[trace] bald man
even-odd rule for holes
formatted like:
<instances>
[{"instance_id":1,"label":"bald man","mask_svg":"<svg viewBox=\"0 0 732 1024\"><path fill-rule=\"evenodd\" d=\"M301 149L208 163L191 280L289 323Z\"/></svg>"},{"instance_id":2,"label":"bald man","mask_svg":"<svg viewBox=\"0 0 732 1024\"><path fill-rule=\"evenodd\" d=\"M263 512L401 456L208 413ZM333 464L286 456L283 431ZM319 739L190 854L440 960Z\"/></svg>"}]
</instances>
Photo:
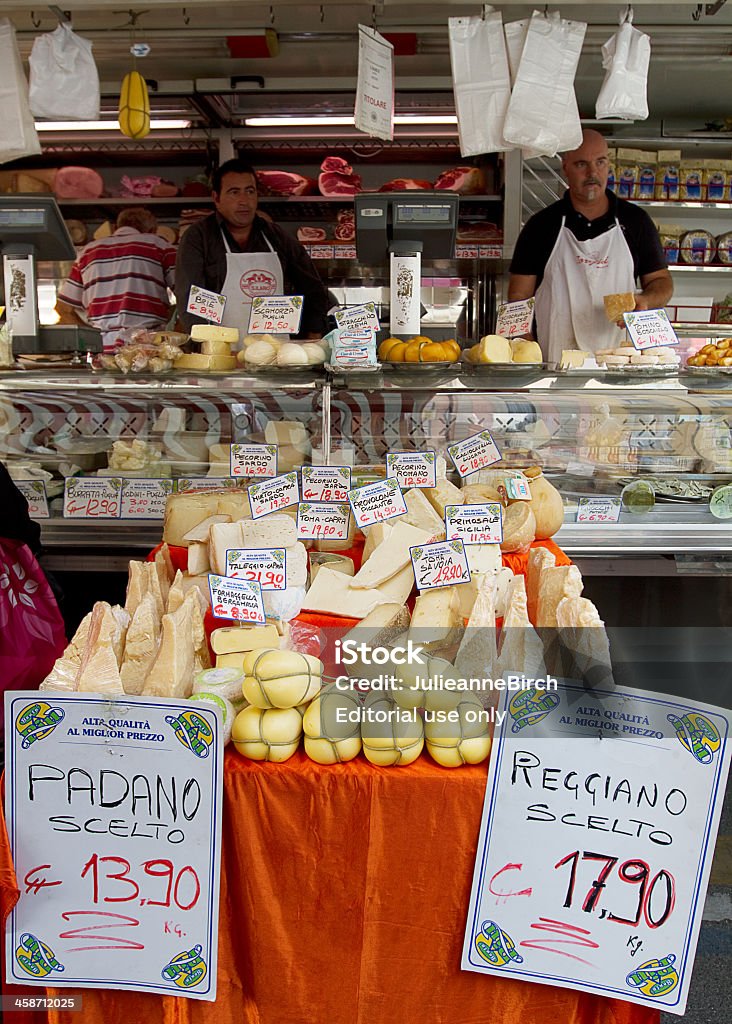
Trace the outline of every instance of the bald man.
<instances>
[{"instance_id":1,"label":"bald man","mask_svg":"<svg viewBox=\"0 0 732 1024\"><path fill-rule=\"evenodd\" d=\"M510 302L535 296L536 335L547 360L557 363L564 348L591 352L620 346L625 332L606 318L602 296L617 293L635 293L635 308L639 310L660 308L667 304L674 290L657 230L644 210L606 190L609 166L607 142L598 131L584 129L581 147L562 156L562 169L568 188L563 198L530 218L519 235L510 267L508 298Z\"/></svg>"}]
</instances>

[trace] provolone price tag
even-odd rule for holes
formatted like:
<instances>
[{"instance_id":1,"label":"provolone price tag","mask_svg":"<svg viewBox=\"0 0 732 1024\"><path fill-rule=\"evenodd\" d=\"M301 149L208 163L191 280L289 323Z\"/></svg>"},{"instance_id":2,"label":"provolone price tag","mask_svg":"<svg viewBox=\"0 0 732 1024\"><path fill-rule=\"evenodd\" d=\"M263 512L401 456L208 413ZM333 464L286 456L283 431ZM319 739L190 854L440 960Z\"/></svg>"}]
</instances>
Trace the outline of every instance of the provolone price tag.
<instances>
[{"instance_id":1,"label":"provolone price tag","mask_svg":"<svg viewBox=\"0 0 732 1024\"><path fill-rule=\"evenodd\" d=\"M346 540L349 534L350 508L349 503L339 504L301 502L298 506L297 527L297 539L340 540Z\"/></svg>"},{"instance_id":2,"label":"provolone price tag","mask_svg":"<svg viewBox=\"0 0 732 1024\"><path fill-rule=\"evenodd\" d=\"M28 511L30 518L35 519L49 518L49 512L47 495L44 481L38 480L27 480L23 481L14 481L17 488L22 493L26 500L28 505Z\"/></svg>"},{"instance_id":3,"label":"provolone price tag","mask_svg":"<svg viewBox=\"0 0 732 1024\"><path fill-rule=\"evenodd\" d=\"M484 430L448 447L448 452L460 476L465 477L491 465L501 460L502 456L489 430Z\"/></svg>"},{"instance_id":4,"label":"provolone price tag","mask_svg":"<svg viewBox=\"0 0 732 1024\"><path fill-rule=\"evenodd\" d=\"M615 523L619 521L622 504L621 497L586 496L579 498L576 519L576 523Z\"/></svg>"},{"instance_id":5,"label":"provolone price tag","mask_svg":"<svg viewBox=\"0 0 732 1024\"><path fill-rule=\"evenodd\" d=\"M141 479L124 479L122 483L121 504L121 519L164 519L167 498L173 492L173 480L156 480L140 478Z\"/></svg>"},{"instance_id":6,"label":"provolone price tag","mask_svg":"<svg viewBox=\"0 0 732 1024\"><path fill-rule=\"evenodd\" d=\"M217 618L230 619L251 624L265 624L266 618L263 602L262 587L260 582L209 574L212 613Z\"/></svg>"},{"instance_id":7,"label":"provolone price tag","mask_svg":"<svg viewBox=\"0 0 732 1024\"><path fill-rule=\"evenodd\" d=\"M402 489L419 488L432 488L436 486L436 454L434 450L424 452L398 452L388 453L386 459L386 466L387 478L395 478Z\"/></svg>"},{"instance_id":8,"label":"provolone price tag","mask_svg":"<svg viewBox=\"0 0 732 1024\"><path fill-rule=\"evenodd\" d=\"M499 544L503 541L502 520L502 511L500 503L474 503L476 504L450 505L445 506L445 520L447 540L460 539L466 545L491 544Z\"/></svg>"},{"instance_id":9,"label":"provolone price tag","mask_svg":"<svg viewBox=\"0 0 732 1024\"><path fill-rule=\"evenodd\" d=\"M396 479L390 478L385 480L381 480L349 491L349 501L358 526L362 528L405 514L407 510L402 492Z\"/></svg>"},{"instance_id":10,"label":"provolone price tag","mask_svg":"<svg viewBox=\"0 0 732 1024\"><path fill-rule=\"evenodd\" d=\"M222 322L226 300L224 295L207 290L193 284L190 289L186 311L218 325Z\"/></svg>"},{"instance_id":11,"label":"provolone price tag","mask_svg":"<svg viewBox=\"0 0 732 1024\"><path fill-rule=\"evenodd\" d=\"M623 317L632 343L637 350L642 351L658 347L675 346L679 344L678 338L669 320L668 315L664 309L656 309L624 313Z\"/></svg>"},{"instance_id":12,"label":"provolone price tag","mask_svg":"<svg viewBox=\"0 0 732 1024\"><path fill-rule=\"evenodd\" d=\"M297 475L294 471L258 484L253 484L248 487L248 493L253 518L259 518L271 513L299 503L300 498Z\"/></svg>"},{"instance_id":13,"label":"provolone price tag","mask_svg":"<svg viewBox=\"0 0 732 1024\"><path fill-rule=\"evenodd\" d=\"M416 584L419 590L432 589L470 582L471 576L463 541L456 539L412 547L410 551Z\"/></svg>"},{"instance_id":14,"label":"provolone price tag","mask_svg":"<svg viewBox=\"0 0 732 1024\"><path fill-rule=\"evenodd\" d=\"M270 333L279 334L298 334L303 310L303 295L297 295L291 296L277 295L253 297L248 328L248 334Z\"/></svg>"},{"instance_id":15,"label":"provolone price tag","mask_svg":"<svg viewBox=\"0 0 732 1024\"><path fill-rule=\"evenodd\" d=\"M351 468L347 466L305 466L301 467L302 493L302 500L309 502L344 502L348 500L348 493L351 488Z\"/></svg>"},{"instance_id":16,"label":"provolone price tag","mask_svg":"<svg viewBox=\"0 0 732 1024\"><path fill-rule=\"evenodd\" d=\"M529 334L533 324L535 297L524 300L499 304L497 317L496 334L506 338L518 337Z\"/></svg>"},{"instance_id":17,"label":"provolone price tag","mask_svg":"<svg viewBox=\"0 0 732 1024\"><path fill-rule=\"evenodd\" d=\"M122 480L118 478L82 477L72 477L65 480L63 517L68 518L120 518Z\"/></svg>"},{"instance_id":18,"label":"provolone price tag","mask_svg":"<svg viewBox=\"0 0 732 1024\"><path fill-rule=\"evenodd\" d=\"M230 448L230 471L232 477L261 478L273 478L277 476L277 469L278 449L276 444L232 444Z\"/></svg>"},{"instance_id":19,"label":"provolone price tag","mask_svg":"<svg viewBox=\"0 0 732 1024\"><path fill-rule=\"evenodd\" d=\"M226 577L238 578L259 583L264 591L274 591L286 589L286 548L264 548L252 549L226 549Z\"/></svg>"}]
</instances>

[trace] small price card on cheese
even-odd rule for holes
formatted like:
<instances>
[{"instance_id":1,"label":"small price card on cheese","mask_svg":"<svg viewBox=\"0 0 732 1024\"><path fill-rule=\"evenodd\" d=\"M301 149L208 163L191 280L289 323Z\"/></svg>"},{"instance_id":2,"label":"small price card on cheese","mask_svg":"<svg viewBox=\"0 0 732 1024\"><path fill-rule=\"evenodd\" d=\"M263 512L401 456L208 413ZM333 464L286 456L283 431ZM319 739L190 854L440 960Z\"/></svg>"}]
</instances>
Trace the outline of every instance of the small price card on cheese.
<instances>
[{"instance_id":1,"label":"small price card on cheese","mask_svg":"<svg viewBox=\"0 0 732 1024\"><path fill-rule=\"evenodd\" d=\"M632 343L637 350L643 351L659 347L675 346L679 344L678 338L670 322L665 309L657 309L624 313L623 317Z\"/></svg>"},{"instance_id":2,"label":"small price card on cheese","mask_svg":"<svg viewBox=\"0 0 732 1024\"><path fill-rule=\"evenodd\" d=\"M579 498L576 519L576 523L618 523L621 510L622 502L620 497L586 496Z\"/></svg>"},{"instance_id":3,"label":"small price card on cheese","mask_svg":"<svg viewBox=\"0 0 732 1024\"><path fill-rule=\"evenodd\" d=\"M251 548L247 549L226 549L226 577L239 578L260 583L263 591L273 591L286 589L286 548Z\"/></svg>"},{"instance_id":4,"label":"small price card on cheese","mask_svg":"<svg viewBox=\"0 0 732 1024\"><path fill-rule=\"evenodd\" d=\"M237 481L229 477L195 477L193 478L179 478L177 482L177 489L179 492L186 491L201 491L218 490L224 488L232 489L237 487Z\"/></svg>"},{"instance_id":5,"label":"small price card on cheese","mask_svg":"<svg viewBox=\"0 0 732 1024\"><path fill-rule=\"evenodd\" d=\"M535 298L531 297L525 300L503 303L499 305L497 315L496 334L508 338L523 336L530 333L532 326L534 314Z\"/></svg>"},{"instance_id":6,"label":"small price card on cheese","mask_svg":"<svg viewBox=\"0 0 732 1024\"><path fill-rule=\"evenodd\" d=\"M377 331L381 328L374 302L368 302L363 304L339 308L334 314L337 327L346 330L360 330L366 328L371 328Z\"/></svg>"},{"instance_id":7,"label":"small price card on cheese","mask_svg":"<svg viewBox=\"0 0 732 1024\"><path fill-rule=\"evenodd\" d=\"M121 505L121 519L164 519L166 502L173 489L173 480L150 479L141 478L122 480Z\"/></svg>"},{"instance_id":8,"label":"small price card on cheese","mask_svg":"<svg viewBox=\"0 0 732 1024\"><path fill-rule=\"evenodd\" d=\"M531 500L531 493L529 483L526 477L520 473L506 479L506 490L508 498L512 500Z\"/></svg>"},{"instance_id":9,"label":"small price card on cheese","mask_svg":"<svg viewBox=\"0 0 732 1024\"><path fill-rule=\"evenodd\" d=\"M49 512L47 495L44 481L36 480L15 481L16 486L27 500L29 516L33 519L40 519L49 518Z\"/></svg>"},{"instance_id":10,"label":"small price card on cheese","mask_svg":"<svg viewBox=\"0 0 732 1024\"><path fill-rule=\"evenodd\" d=\"M410 552L416 584L419 590L432 589L470 582L471 576L464 545L462 540L456 539L411 547Z\"/></svg>"},{"instance_id":11,"label":"small price card on cheese","mask_svg":"<svg viewBox=\"0 0 732 1024\"><path fill-rule=\"evenodd\" d=\"M249 624L266 624L266 619L263 602L263 589L260 583L256 581L231 577L224 577L214 574L209 574L209 582L212 612L216 618L231 619Z\"/></svg>"},{"instance_id":12,"label":"small price card on cheese","mask_svg":"<svg viewBox=\"0 0 732 1024\"><path fill-rule=\"evenodd\" d=\"M500 544L503 539L501 504L493 502L458 505L446 505L445 511L446 540L460 539L466 545L489 544Z\"/></svg>"},{"instance_id":13,"label":"small price card on cheese","mask_svg":"<svg viewBox=\"0 0 732 1024\"><path fill-rule=\"evenodd\" d=\"M350 504L314 503L301 502L298 506L297 525L297 539L344 540L348 539L350 516Z\"/></svg>"},{"instance_id":14,"label":"small price card on cheese","mask_svg":"<svg viewBox=\"0 0 732 1024\"><path fill-rule=\"evenodd\" d=\"M322 502L344 502L348 500L348 493L351 488L351 468L347 466L305 466L301 467L302 495L303 501Z\"/></svg>"},{"instance_id":15,"label":"small price card on cheese","mask_svg":"<svg viewBox=\"0 0 732 1024\"><path fill-rule=\"evenodd\" d=\"M248 495L253 518L258 518L299 503L300 498L297 473L293 471L258 484L253 484L248 487Z\"/></svg>"},{"instance_id":16,"label":"small price card on cheese","mask_svg":"<svg viewBox=\"0 0 732 1024\"><path fill-rule=\"evenodd\" d=\"M397 480L393 478L385 479L350 490L348 494L350 504L357 524L360 529L398 516L406 514L407 510L403 495Z\"/></svg>"},{"instance_id":17,"label":"small price card on cheese","mask_svg":"<svg viewBox=\"0 0 732 1024\"><path fill-rule=\"evenodd\" d=\"M496 463L501 460L502 456L489 430L484 430L448 447L448 452L460 476L464 477Z\"/></svg>"},{"instance_id":18,"label":"small price card on cheese","mask_svg":"<svg viewBox=\"0 0 732 1024\"><path fill-rule=\"evenodd\" d=\"M218 325L222 323L226 301L226 296L201 288L194 284L190 289L186 311Z\"/></svg>"},{"instance_id":19,"label":"small price card on cheese","mask_svg":"<svg viewBox=\"0 0 732 1024\"><path fill-rule=\"evenodd\" d=\"M387 478L395 478L402 489L419 488L432 488L436 486L436 454L434 450L424 452L398 452L388 453L386 457L386 466Z\"/></svg>"},{"instance_id":20,"label":"small price card on cheese","mask_svg":"<svg viewBox=\"0 0 732 1024\"><path fill-rule=\"evenodd\" d=\"M270 333L277 334L298 334L303 310L303 295L286 296L270 295L253 297L248 328L248 334Z\"/></svg>"},{"instance_id":21,"label":"small price card on cheese","mask_svg":"<svg viewBox=\"0 0 732 1024\"><path fill-rule=\"evenodd\" d=\"M277 476L278 446L273 444L232 444L230 450L230 471L232 477L243 477L272 478Z\"/></svg>"},{"instance_id":22,"label":"small price card on cheese","mask_svg":"<svg viewBox=\"0 0 732 1024\"><path fill-rule=\"evenodd\" d=\"M72 477L65 480L63 517L68 518L120 518L122 481L120 478L81 477Z\"/></svg>"}]
</instances>

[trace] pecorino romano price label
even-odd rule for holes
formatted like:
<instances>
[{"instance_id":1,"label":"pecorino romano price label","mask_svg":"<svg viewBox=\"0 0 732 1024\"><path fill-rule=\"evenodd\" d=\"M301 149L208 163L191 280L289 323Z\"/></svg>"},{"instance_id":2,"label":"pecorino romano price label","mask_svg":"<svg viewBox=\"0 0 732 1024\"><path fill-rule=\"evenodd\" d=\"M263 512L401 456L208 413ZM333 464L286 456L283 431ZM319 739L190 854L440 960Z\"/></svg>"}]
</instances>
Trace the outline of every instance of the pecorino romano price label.
<instances>
[{"instance_id":1,"label":"pecorino romano price label","mask_svg":"<svg viewBox=\"0 0 732 1024\"><path fill-rule=\"evenodd\" d=\"M286 590L286 548L264 548L258 549L250 548L245 550L235 549L226 549L226 577L239 578L260 583L263 591Z\"/></svg>"},{"instance_id":2,"label":"pecorino romano price label","mask_svg":"<svg viewBox=\"0 0 732 1024\"><path fill-rule=\"evenodd\" d=\"M450 505L445 506L446 540L461 539L465 545L490 544L500 544L503 539L501 504L497 503L474 503L476 504Z\"/></svg>"},{"instance_id":3,"label":"pecorino romano price label","mask_svg":"<svg viewBox=\"0 0 732 1024\"><path fill-rule=\"evenodd\" d=\"M230 577L224 577L214 574L209 574L209 582L212 612L215 618L231 619L249 624L265 624L266 618L264 609L261 584L256 581Z\"/></svg>"},{"instance_id":4,"label":"pecorino romano price label","mask_svg":"<svg viewBox=\"0 0 732 1024\"><path fill-rule=\"evenodd\" d=\"M232 477L261 478L272 478L277 476L278 447L273 444L232 444L230 448L230 471Z\"/></svg>"},{"instance_id":5,"label":"pecorino romano price label","mask_svg":"<svg viewBox=\"0 0 732 1024\"><path fill-rule=\"evenodd\" d=\"M348 503L341 504L327 503L309 503L303 502L298 505L297 528L298 539L343 540L348 539L350 517L351 511Z\"/></svg>"},{"instance_id":6,"label":"pecorino romano price label","mask_svg":"<svg viewBox=\"0 0 732 1024\"><path fill-rule=\"evenodd\" d=\"M23 495L27 501L29 516L33 519L49 518L49 512L47 495L44 481L40 480L27 480L23 481L14 481L17 488Z\"/></svg>"},{"instance_id":7,"label":"pecorino romano price label","mask_svg":"<svg viewBox=\"0 0 732 1024\"><path fill-rule=\"evenodd\" d=\"M432 589L470 582L471 576L464 545L462 540L449 540L410 548L410 552L416 584L419 590Z\"/></svg>"},{"instance_id":8,"label":"pecorino romano price label","mask_svg":"<svg viewBox=\"0 0 732 1024\"><path fill-rule=\"evenodd\" d=\"M259 296L253 298L248 328L248 334L271 333L278 334L295 334L299 331L303 308L303 295L288 296L282 295L270 295L265 297Z\"/></svg>"},{"instance_id":9,"label":"pecorino romano price label","mask_svg":"<svg viewBox=\"0 0 732 1024\"><path fill-rule=\"evenodd\" d=\"M173 480L156 480L144 478L137 479L124 479L122 483L121 502L121 519L164 519L167 497L173 492Z\"/></svg>"},{"instance_id":10,"label":"pecorino romano price label","mask_svg":"<svg viewBox=\"0 0 732 1024\"><path fill-rule=\"evenodd\" d=\"M622 502L620 497L585 496L578 499L576 523L618 523L621 510Z\"/></svg>"},{"instance_id":11,"label":"pecorino romano price label","mask_svg":"<svg viewBox=\"0 0 732 1024\"><path fill-rule=\"evenodd\" d=\"M301 467L302 495L303 501L322 502L343 502L348 500L348 493L351 488L351 468L347 466L326 466L318 467L305 465Z\"/></svg>"},{"instance_id":12,"label":"pecorino romano price label","mask_svg":"<svg viewBox=\"0 0 732 1024\"><path fill-rule=\"evenodd\" d=\"M63 517L68 518L120 518L122 482L121 478L94 477L72 477L65 480Z\"/></svg>"},{"instance_id":13,"label":"pecorino romano price label","mask_svg":"<svg viewBox=\"0 0 732 1024\"><path fill-rule=\"evenodd\" d=\"M248 493L252 515L255 519L299 503L300 498L297 473L293 471L274 478L261 483L249 485Z\"/></svg>"},{"instance_id":14,"label":"pecorino romano price label","mask_svg":"<svg viewBox=\"0 0 732 1024\"><path fill-rule=\"evenodd\" d=\"M387 478L395 478L402 489L419 488L431 488L436 486L436 454L434 450L422 452L396 452L388 453L386 457L386 468Z\"/></svg>"},{"instance_id":15,"label":"pecorino romano price label","mask_svg":"<svg viewBox=\"0 0 732 1024\"><path fill-rule=\"evenodd\" d=\"M464 477L500 461L502 457L489 430L484 430L448 447L448 452L460 476Z\"/></svg>"},{"instance_id":16,"label":"pecorino romano price label","mask_svg":"<svg viewBox=\"0 0 732 1024\"><path fill-rule=\"evenodd\" d=\"M349 500L357 524L360 529L407 513L407 509L402 492L396 479L381 480L349 491Z\"/></svg>"}]
</instances>

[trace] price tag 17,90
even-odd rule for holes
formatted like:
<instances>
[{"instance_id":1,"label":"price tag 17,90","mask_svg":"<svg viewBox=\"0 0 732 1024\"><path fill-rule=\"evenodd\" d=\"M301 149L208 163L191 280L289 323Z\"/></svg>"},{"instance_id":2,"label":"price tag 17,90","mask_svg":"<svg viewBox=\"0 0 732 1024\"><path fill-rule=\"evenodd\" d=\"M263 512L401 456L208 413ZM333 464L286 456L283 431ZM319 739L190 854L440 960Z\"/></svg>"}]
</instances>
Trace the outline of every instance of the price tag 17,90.
<instances>
[{"instance_id":1,"label":"price tag 17,90","mask_svg":"<svg viewBox=\"0 0 732 1024\"><path fill-rule=\"evenodd\" d=\"M226 296L201 288L193 283L190 289L186 311L218 325L222 322L226 300Z\"/></svg>"},{"instance_id":2,"label":"price tag 17,90","mask_svg":"<svg viewBox=\"0 0 732 1024\"><path fill-rule=\"evenodd\" d=\"M263 591L273 591L286 589L286 550L281 548L240 549L226 549L226 577L239 578L260 583Z\"/></svg>"},{"instance_id":3,"label":"price tag 17,90","mask_svg":"<svg viewBox=\"0 0 732 1024\"><path fill-rule=\"evenodd\" d=\"M23 481L14 481L17 488L24 496L28 504L28 512L31 519L42 519L49 518L49 510L45 482L40 480L25 480Z\"/></svg>"},{"instance_id":4,"label":"price tag 17,90","mask_svg":"<svg viewBox=\"0 0 732 1024\"><path fill-rule=\"evenodd\" d=\"M290 296L278 295L253 297L248 329L249 334L271 333L276 334L298 334L303 310L303 296L299 295Z\"/></svg>"},{"instance_id":5,"label":"price tag 17,90","mask_svg":"<svg viewBox=\"0 0 732 1024\"><path fill-rule=\"evenodd\" d=\"M338 540L346 540L349 534L350 508L348 503L341 504L325 503L311 503L301 502L298 506L297 529L298 539Z\"/></svg>"},{"instance_id":6,"label":"price tag 17,90","mask_svg":"<svg viewBox=\"0 0 732 1024\"><path fill-rule=\"evenodd\" d=\"M300 499L297 473L293 471L258 484L253 484L248 487L248 495L253 518L259 518L298 503Z\"/></svg>"},{"instance_id":7,"label":"price tag 17,90","mask_svg":"<svg viewBox=\"0 0 732 1024\"><path fill-rule=\"evenodd\" d=\"M501 504L492 502L460 505L446 505L445 510L446 540L461 539L465 545L488 544L499 544L503 541Z\"/></svg>"},{"instance_id":8,"label":"price tag 17,90","mask_svg":"<svg viewBox=\"0 0 732 1024\"><path fill-rule=\"evenodd\" d=\"M578 503L576 523L618 523L621 510L622 502L620 497L587 496L578 498Z\"/></svg>"},{"instance_id":9,"label":"price tag 17,90","mask_svg":"<svg viewBox=\"0 0 732 1024\"><path fill-rule=\"evenodd\" d=\"M307 466L303 465L301 469L302 493L302 500L309 502L344 502L348 500L348 493L351 488L351 468L347 466Z\"/></svg>"},{"instance_id":10,"label":"price tag 17,90","mask_svg":"<svg viewBox=\"0 0 732 1024\"><path fill-rule=\"evenodd\" d=\"M118 478L80 477L72 477L65 480L64 503L63 514L65 518L120 518L122 480Z\"/></svg>"},{"instance_id":11,"label":"price tag 17,90","mask_svg":"<svg viewBox=\"0 0 732 1024\"><path fill-rule=\"evenodd\" d=\"M212 612L215 618L231 619L249 624L265 624L266 618L264 609L261 583L255 581L209 574Z\"/></svg>"},{"instance_id":12,"label":"price tag 17,90","mask_svg":"<svg viewBox=\"0 0 732 1024\"><path fill-rule=\"evenodd\" d=\"M387 478L395 478L402 489L421 488L431 488L436 486L436 454L434 450L423 452L396 452L388 453L386 459L386 468Z\"/></svg>"},{"instance_id":13,"label":"price tag 17,90","mask_svg":"<svg viewBox=\"0 0 732 1024\"><path fill-rule=\"evenodd\" d=\"M278 446L273 444L232 444L230 450L230 471L232 477L257 478L273 478L277 476Z\"/></svg>"},{"instance_id":14,"label":"price tag 17,90","mask_svg":"<svg viewBox=\"0 0 732 1024\"><path fill-rule=\"evenodd\" d=\"M350 490L348 496L357 525L361 528L399 516L406 514L407 510L403 495L397 480L393 478L385 479Z\"/></svg>"},{"instance_id":15,"label":"price tag 17,90","mask_svg":"<svg viewBox=\"0 0 732 1024\"><path fill-rule=\"evenodd\" d=\"M167 497L173 492L173 480L156 480L141 478L139 479L126 479L122 482L121 505L121 519L164 519Z\"/></svg>"},{"instance_id":16,"label":"price tag 17,90","mask_svg":"<svg viewBox=\"0 0 732 1024\"><path fill-rule=\"evenodd\" d=\"M484 430L448 447L448 452L460 476L465 477L502 460L501 454L488 430Z\"/></svg>"},{"instance_id":17,"label":"price tag 17,90","mask_svg":"<svg viewBox=\"0 0 732 1024\"><path fill-rule=\"evenodd\" d=\"M471 576L463 541L458 539L411 547L410 552L416 584L419 590L432 589L470 582Z\"/></svg>"}]
</instances>

